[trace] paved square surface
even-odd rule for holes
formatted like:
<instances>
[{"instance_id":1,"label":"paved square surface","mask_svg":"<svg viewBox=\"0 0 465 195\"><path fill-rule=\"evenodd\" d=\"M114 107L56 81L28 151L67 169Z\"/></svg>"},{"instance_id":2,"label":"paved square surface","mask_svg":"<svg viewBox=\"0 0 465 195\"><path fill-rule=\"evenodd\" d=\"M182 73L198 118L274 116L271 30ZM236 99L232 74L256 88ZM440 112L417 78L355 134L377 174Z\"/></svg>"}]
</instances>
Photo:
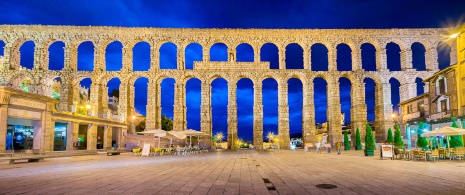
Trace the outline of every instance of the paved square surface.
<instances>
[{"instance_id":1,"label":"paved square surface","mask_svg":"<svg viewBox=\"0 0 465 195\"><path fill-rule=\"evenodd\" d=\"M102 156L98 155L74 157L49 158L42 162L21 163L9 165L5 161L0 162L0 194L455 194L465 194L465 162L444 160L433 162L397 160L380 160L376 153L374 157L363 157L363 151L348 151L339 156L334 153L326 154L306 153L302 150L290 151L257 152L252 150L230 151L229 150L183 156L134 157L130 154L123 154L119 156ZM315 186L319 184L331 184L338 187L331 189L322 189Z\"/></svg>"}]
</instances>

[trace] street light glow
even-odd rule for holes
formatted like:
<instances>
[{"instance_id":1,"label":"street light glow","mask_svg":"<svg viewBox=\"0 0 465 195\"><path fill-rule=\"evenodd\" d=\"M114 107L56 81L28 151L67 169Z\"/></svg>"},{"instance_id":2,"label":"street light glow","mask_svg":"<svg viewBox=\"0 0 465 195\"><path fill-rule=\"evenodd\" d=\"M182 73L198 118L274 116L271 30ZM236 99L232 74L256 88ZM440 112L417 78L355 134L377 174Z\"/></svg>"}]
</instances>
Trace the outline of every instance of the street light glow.
<instances>
[{"instance_id":1,"label":"street light glow","mask_svg":"<svg viewBox=\"0 0 465 195\"><path fill-rule=\"evenodd\" d=\"M86 107L86 109L90 109L91 107L91 105L87 104Z\"/></svg>"},{"instance_id":2,"label":"street light glow","mask_svg":"<svg viewBox=\"0 0 465 195\"><path fill-rule=\"evenodd\" d=\"M459 34L460 33L455 33L451 35L448 37L452 39L455 38L459 35Z\"/></svg>"}]
</instances>

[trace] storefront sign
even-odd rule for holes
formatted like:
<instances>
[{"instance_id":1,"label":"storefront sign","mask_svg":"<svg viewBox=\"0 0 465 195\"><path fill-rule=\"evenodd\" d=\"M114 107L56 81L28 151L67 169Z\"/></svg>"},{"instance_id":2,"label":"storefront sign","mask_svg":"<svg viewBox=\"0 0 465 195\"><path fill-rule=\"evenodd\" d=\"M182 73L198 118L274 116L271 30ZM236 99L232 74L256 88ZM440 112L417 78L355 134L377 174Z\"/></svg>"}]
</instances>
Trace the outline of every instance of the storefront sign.
<instances>
[{"instance_id":1,"label":"storefront sign","mask_svg":"<svg viewBox=\"0 0 465 195\"><path fill-rule=\"evenodd\" d=\"M389 158L393 159L393 145L381 145L381 159L384 158Z\"/></svg>"},{"instance_id":2,"label":"storefront sign","mask_svg":"<svg viewBox=\"0 0 465 195\"><path fill-rule=\"evenodd\" d=\"M46 105L47 104L23 99L15 98L11 98L10 100L10 104L22 106L33 108L40 109L46 109Z\"/></svg>"},{"instance_id":3,"label":"storefront sign","mask_svg":"<svg viewBox=\"0 0 465 195\"><path fill-rule=\"evenodd\" d=\"M41 112L37 112L33 111L24 110L13 108L8 108L8 116L16 118L30 119L35 120L40 120L41 118Z\"/></svg>"}]
</instances>

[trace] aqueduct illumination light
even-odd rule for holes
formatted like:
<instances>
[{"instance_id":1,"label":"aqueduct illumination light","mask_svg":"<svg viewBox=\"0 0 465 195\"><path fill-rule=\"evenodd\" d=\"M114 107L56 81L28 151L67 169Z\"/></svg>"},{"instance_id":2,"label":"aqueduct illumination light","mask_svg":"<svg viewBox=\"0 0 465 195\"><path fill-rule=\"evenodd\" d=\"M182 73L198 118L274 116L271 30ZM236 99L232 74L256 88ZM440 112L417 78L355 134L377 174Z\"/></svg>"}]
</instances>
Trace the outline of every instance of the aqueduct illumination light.
<instances>
[{"instance_id":1,"label":"aqueduct illumination light","mask_svg":"<svg viewBox=\"0 0 465 195\"><path fill-rule=\"evenodd\" d=\"M456 38L459 34L460 33L457 33L450 35L449 38Z\"/></svg>"}]
</instances>

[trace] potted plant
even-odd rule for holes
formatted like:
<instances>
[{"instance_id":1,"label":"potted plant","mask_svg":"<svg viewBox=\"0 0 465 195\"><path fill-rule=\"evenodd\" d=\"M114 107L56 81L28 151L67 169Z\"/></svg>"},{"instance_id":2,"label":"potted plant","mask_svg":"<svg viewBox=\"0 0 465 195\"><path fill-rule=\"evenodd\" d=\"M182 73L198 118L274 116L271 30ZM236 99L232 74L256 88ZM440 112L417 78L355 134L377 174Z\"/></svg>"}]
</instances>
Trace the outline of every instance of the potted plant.
<instances>
[{"instance_id":1,"label":"potted plant","mask_svg":"<svg viewBox=\"0 0 465 195\"><path fill-rule=\"evenodd\" d=\"M357 126L356 133L356 144L355 149L357 150L361 150L362 148L361 142L361 138L359 130L359 129Z\"/></svg>"},{"instance_id":2,"label":"potted plant","mask_svg":"<svg viewBox=\"0 0 465 195\"><path fill-rule=\"evenodd\" d=\"M393 144L394 141L391 128L388 129L387 139L387 143L389 144Z\"/></svg>"},{"instance_id":3,"label":"potted plant","mask_svg":"<svg viewBox=\"0 0 465 195\"><path fill-rule=\"evenodd\" d=\"M348 136L348 134L347 129L344 133L344 142L345 150L350 150L350 142Z\"/></svg>"},{"instance_id":4,"label":"potted plant","mask_svg":"<svg viewBox=\"0 0 465 195\"><path fill-rule=\"evenodd\" d=\"M374 156L374 151L376 147L375 145L374 138L372 133L372 129L368 123L366 125L365 145L365 149L364 152L365 156Z\"/></svg>"},{"instance_id":5,"label":"potted plant","mask_svg":"<svg viewBox=\"0 0 465 195\"><path fill-rule=\"evenodd\" d=\"M424 126L423 122L420 122L418 127L418 131L416 132L418 132L417 137L418 137L417 142L417 147L419 147L425 150L428 149L428 140L424 137L421 136L421 132L423 131L424 127Z\"/></svg>"},{"instance_id":6,"label":"potted plant","mask_svg":"<svg viewBox=\"0 0 465 195\"><path fill-rule=\"evenodd\" d=\"M394 144L395 148L404 148L404 142L402 141L400 129L399 124L396 124L395 127L394 140Z\"/></svg>"}]
</instances>

